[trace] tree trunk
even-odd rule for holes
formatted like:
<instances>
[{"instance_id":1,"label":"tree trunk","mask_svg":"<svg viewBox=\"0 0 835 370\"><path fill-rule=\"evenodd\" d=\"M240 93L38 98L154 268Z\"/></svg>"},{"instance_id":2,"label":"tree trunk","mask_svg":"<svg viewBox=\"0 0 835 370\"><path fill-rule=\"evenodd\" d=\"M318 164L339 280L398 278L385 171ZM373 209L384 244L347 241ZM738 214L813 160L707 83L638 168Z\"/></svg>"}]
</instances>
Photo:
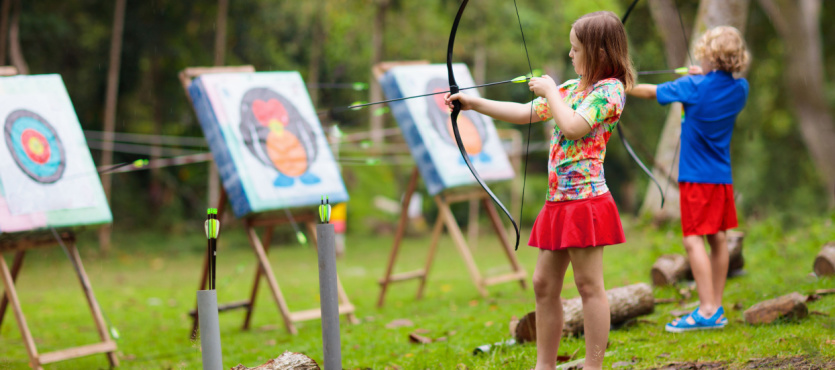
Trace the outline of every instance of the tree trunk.
<instances>
[{"instance_id":1,"label":"tree trunk","mask_svg":"<svg viewBox=\"0 0 835 370\"><path fill-rule=\"evenodd\" d=\"M9 49L11 64L17 68L18 74L25 75L29 73L28 66L23 55L20 42L19 31L20 15L22 11L22 5L20 0L15 0L15 8L12 17L9 32L9 43L10 41Z\"/></svg>"},{"instance_id":2,"label":"tree trunk","mask_svg":"<svg viewBox=\"0 0 835 370\"><path fill-rule=\"evenodd\" d=\"M824 182L830 208L835 206L835 144L835 124L826 101L820 23L821 0L760 0L760 4L770 18L785 46L786 69L785 78L794 112L797 117L802 137L818 172Z\"/></svg>"},{"instance_id":3,"label":"tree trunk","mask_svg":"<svg viewBox=\"0 0 835 370\"><path fill-rule=\"evenodd\" d=\"M654 286L661 286L672 285L681 280L688 279L692 279L692 272L688 258L686 256L678 254L662 255L653 265L651 271L651 278ZM728 276L740 270L744 267L744 259L742 251L744 234L740 232L727 232L727 242L729 257Z\"/></svg>"},{"instance_id":4,"label":"tree trunk","mask_svg":"<svg viewBox=\"0 0 835 370\"><path fill-rule=\"evenodd\" d=\"M321 61L326 39L326 34L324 29L323 14L319 12L314 12L311 23L312 31L312 41L310 45L310 58L308 66L308 75L307 80L310 85L316 86L320 81L319 77L321 66ZM314 106L318 106L320 89L315 87L308 90Z\"/></svg>"},{"instance_id":5,"label":"tree trunk","mask_svg":"<svg viewBox=\"0 0 835 370\"><path fill-rule=\"evenodd\" d=\"M835 275L835 242L830 242L823 246L821 252L817 256L814 262L814 271L817 276L828 276Z\"/></svg>"},{"instance_id":6,"label":"tree trunk","mask_svg":"<svg viewBox=\"0 0 835 370\"><path fill-rule=\"evenodd\" d=\"M218 8L216 22L216 26L214 58L214 66L222 66L225 64L226 38L228 11L228 0L218 0ZM209 166L207 203L211 207L219 207L217 203L220 198L220 184L219 171L215 162L210 160Z\"/></svg>"},{"instance_id":7,"label":"tree trunk","mask_svg":"<svg viewBox=\"0 0 835 370\"><path fill-rule=\"evenodd\" d=\"M2 10L0 10L0 66L6 65L7 46L9 26L9 16L10 8L12 0L2 0Z\"/></svg>"},{"instance_id":8,"label":"tree trunk","mask_svg":"<svg viewBox=\"0 0 835 370\"><path fill-rule=\"evenodd\" d=\"M104 115L104 128L102 158L102 166L108 166L112 164L113 145L117 103L123 30L126 0L117 0L115 4L114 17L114 22L112 32L106 95ZM99 243L101 251L108 252L110 248L111 225L104 225L99 230ZM105 173L101 178L103 187L108 203L110 203L112 182L111 175Z\"/></svg>"},{"instance_id":9,"label":"tree trunk","mask_svg":"<svg viewBox=\"0 0 835 370\"><path fill-rule=\"evenodd\" d=\"M372 55L371 62L372 66L382 63L384 48L385 19L390 0L376 0L376 10L372 35ZM375 109L368 109L369 115L371 135L371 139L376 148L380 148L384 141L383 131L384 125L383 115L374 115ZM374 102L383 100L383 95L381 87L375 76L372 74L369 86L369 101Z\"/></svg>"},{"instance_id":10,"label":"tree trunk","mask_svg":"<svg viewBox=\"0 0 835 370\"><path fill-rule=\"evenodd\" d=\"M708 28L724 25L731 25L744 32L747 19L749 0L701 0L693 31L688 37L688 49L684 48L684 38L675 5L669 0L650 0L650 10L664 38L668 62L671 67L677 67L684 63L698 63L698 61L690 61L687 52ZM669 180L678 178L678 162L680 146L681 118L681 104L673 103L667 116L655 156L657 166L652 171L664 190L666 201L661 209L661 195L653 183L649 182L641 213L652 213L654 219L660 221L680 218L679 195L677 183Z\"/></svg>"}]
</instances>

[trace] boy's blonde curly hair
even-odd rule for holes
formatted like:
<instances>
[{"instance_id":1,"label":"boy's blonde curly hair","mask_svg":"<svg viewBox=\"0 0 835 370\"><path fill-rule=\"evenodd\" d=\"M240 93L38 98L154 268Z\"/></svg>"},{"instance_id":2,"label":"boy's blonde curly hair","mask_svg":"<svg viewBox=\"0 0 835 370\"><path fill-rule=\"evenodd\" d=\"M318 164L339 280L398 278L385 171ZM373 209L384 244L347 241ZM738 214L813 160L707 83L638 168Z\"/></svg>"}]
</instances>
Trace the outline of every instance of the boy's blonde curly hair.
<instances>
[{"instance_id":1,"label":"boy's blonde curly hair","mask_svg":"<svg viewBox=\"0 0 835 370\"><path fill-rule=\"evenodd\" d=\"M741 34L736 28L729 26L720 26L708 30L697 42L695 46L695 54L698 59L707 61L712 68L733 73L741 72L747 69L750 58L745 42Z\"/></svg>"}]
</instances>

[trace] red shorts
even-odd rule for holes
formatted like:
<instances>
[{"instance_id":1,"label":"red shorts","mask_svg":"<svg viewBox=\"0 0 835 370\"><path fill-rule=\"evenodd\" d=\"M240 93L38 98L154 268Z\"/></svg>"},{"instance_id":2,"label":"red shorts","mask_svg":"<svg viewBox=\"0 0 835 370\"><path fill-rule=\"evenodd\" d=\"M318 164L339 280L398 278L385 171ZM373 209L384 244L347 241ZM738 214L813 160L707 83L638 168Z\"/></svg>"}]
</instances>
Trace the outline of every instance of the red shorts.
<instances>
[{"instance_id":1,"label":"red shorts","mask_svg":"<svg viewBox=\"0 0 835 370\"><path fill-rule=\"evenodd\" d=\"M547 201L539 214L532 228L529 245L538 248L548 250L560 250L568 248L583 248L619 244L624 242L625 238L618 211L612 195L608 192L601 195L586 199L556 202Z\"/></svg>"},{"instance_id":2,"label":"red shorts","mask_svg":"<svg viewBox=\"0 0 835 370\"><path fill-rule=\"evenodd\" d=\"M680 182L679 186L682 229L684 236L695 235L708 235L737 227L738 223L734 201L733 186L729 184L711 184Z\"/></svg>"}]
</instances>

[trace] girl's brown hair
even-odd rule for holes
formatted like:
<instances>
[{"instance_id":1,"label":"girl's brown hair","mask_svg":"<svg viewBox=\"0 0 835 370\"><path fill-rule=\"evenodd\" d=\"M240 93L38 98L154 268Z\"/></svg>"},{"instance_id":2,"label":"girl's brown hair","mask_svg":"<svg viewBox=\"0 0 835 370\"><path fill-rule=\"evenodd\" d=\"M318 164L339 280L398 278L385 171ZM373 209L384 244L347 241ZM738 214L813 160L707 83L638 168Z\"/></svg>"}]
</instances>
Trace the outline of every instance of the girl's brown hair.
<instances>
[{"instance_id":1,"label":"girl's brown hair","mask_svg":"<svg viewBox=\"0 0 835 370\"><path fill-rule=\"evenodd\" d=\"M736 28L729 26L720 26L708 30L697 42L695 46L695 53L697 58L706 60L712 68L733 73L741 72L747 69L750 57L744 40L741 34Z\"/></svg>"},{"instance_id":2,"label":"girl's brown hair","mask_svg":"<svg viewBox=\"0 0 835 370\"><path fill-rule=\"evenodd\" d=\"M584 90L601 80L608 78L616 78L624 84L625 90L631 89L635 78L635 74L629 54L625 29L618 16L609 11L600 11L587 14L576 20L572 26L576 36L583 47L585 57L583 61L584 70L578 89Z\"/></svg>"}]
</instances>

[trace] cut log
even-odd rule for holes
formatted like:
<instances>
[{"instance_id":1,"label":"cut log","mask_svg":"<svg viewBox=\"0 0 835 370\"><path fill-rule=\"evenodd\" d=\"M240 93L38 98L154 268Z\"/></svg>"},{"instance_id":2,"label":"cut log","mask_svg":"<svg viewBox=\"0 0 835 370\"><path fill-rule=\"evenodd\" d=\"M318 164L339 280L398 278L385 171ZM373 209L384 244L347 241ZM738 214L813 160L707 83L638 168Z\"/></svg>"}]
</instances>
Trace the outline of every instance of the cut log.
<instances>
[{"instance_id":1,"label":"cut log","mask_svg":"<svg viewBox=\"0 0 835 370\"><path fill-rule=\"evenodd\" d=\"M752 325L761 324L769 324L781 317L800 319L808 316L808 309L806 305L807 297L797 292L793 293L769 300L758 303L747 310L743 312L745 322Z\"/></svg>"},{"instance_id":2,"label":"cut log","mask_svg":"<svg viewBox=\"0 0 835 370\"><path fill-rule=\"evenodd\" d=\"M681 280L693 278L689 260L686 256L678 254L662 255L653 265L651 271L651 278L654 286L663 286L672 285ZM744 258L742 252L744 233L733 231L729 231L726 236L729 255L729 260L728 275L730 276L744 267Z\"/></svg>"},{"instance_id":3,"label":"cut log","mask_svg":"<svg viewBox=\"0 0 835 370\"><path fill-rule=\"evenodd\" d=\"M670 254L666 255L663 255L656 260L651 269L651 278L654 286L662 286L671 285L680 280L685 279L690 270L689 261L685 256L678 254Z\"/></svg>"},{"instance_id":4,"label":"cut log","mask_svg":"<svg viewBox=\"0 0 835 370\"><path fill-rule=\"evenodd\" d=\"M814 264L814 271L817 276L830 276L835 275L835 241L825 244L820 252L815 259Z\"/></svg>"},{"instance_id":5,"label":"cut log","mask_svg":"<svg viewBox=\"0 0 835 370\"><path fill-rule=\"evenodd\" d=\"M640 316L652 313L654 309L654 299L650 285L642 283L611 289L606 292L610 306L611 324L615 325ZM581 297L563 301L564 322L563 335L577 335L583 332L584 317ZM530 312L521 319L516 327L515 338L518 343L532 342L536 341L536 325L535 312Z\"/></svg>"},{"instance_id":6,"label":"cut log","mask_svg":"<svg viewBox=\"0 0 835 370\"><path fill-rule=\"evenodd\" d=\"M241 364L240 364L230 369L232 370L322 370L315 361L306 355L299 353L295 353L287 351L275 359L270 360L262 365L253 368L249 368Z\"/></svg>"},{"instance_id":7,"label":"cut log","mask_svg":"<svg viewBox=\"0 0 835 370\"><path fill-rule=\"evenodd\" d=\"M607 291L611 317L611 324L616 325L633 318L652 313L654 310L654 299L651 286L643 283L639 283L623 287L615 288ZM564 302L563 306L564 316L564 322L563 335L578 335L582 333L584 329L583 324L584 320L581 297L577 297Z\"/></svg>"},{"instance_id":8,"label":"cut log","mask_svg":"<svg viewBox=\"0 0 835 370\"><path fill-rule=\"evenodd\" d=\"M523 317L518 323L515 328L515 332L514 336L516 340L516 342L520 344L528 342L536 342L536 324L535 311L532 311Z\"/></svg>"}]
</instances>

